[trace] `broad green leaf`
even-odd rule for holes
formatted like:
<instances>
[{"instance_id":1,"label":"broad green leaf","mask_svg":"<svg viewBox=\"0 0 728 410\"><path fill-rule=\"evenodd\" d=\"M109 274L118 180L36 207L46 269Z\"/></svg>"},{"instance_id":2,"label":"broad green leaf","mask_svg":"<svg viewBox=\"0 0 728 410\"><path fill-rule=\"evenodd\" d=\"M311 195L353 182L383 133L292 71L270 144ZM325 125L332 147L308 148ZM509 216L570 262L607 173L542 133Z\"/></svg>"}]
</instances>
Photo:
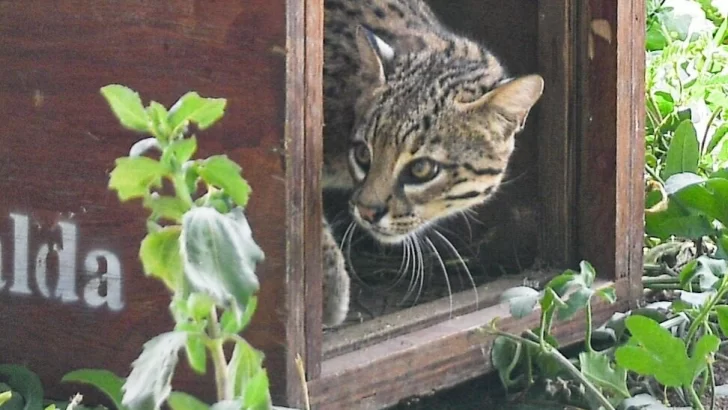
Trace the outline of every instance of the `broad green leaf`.
<instances>
[{"instance_id":1,"label":"broad green leaf","mask_svg":"<svg viewBox=\"0 0 728 410\"><path fill-rule=\"evenodd\" d=\"M122 404L133 410L145 410L158 409L166 400L171 391L171 380L178 361L178 353L184 347L187 340L187 334L183 332L168 332L155 337L144 344L143 351L139 357L132 363L132 370L123 387L123 397Z\"/></svg>"},{"instance_id":2,"label":"broad green leaf","mask_svg":"<svg viewBox=\"0 0 728 410\"><path fill-rule=\"evenodd\" d=\"M676 193L686 187L704 182L706 179L692 172L683 172L672 175L665 182L664 186L665 190L668 195L672 195Z\"/></svg>"},{"instance_id":3,"label":"broad green leaf","mask_svg":"<svg viewBox=\"0 0 728 410\"><path fill-rule=\"evenodd\" d=\"M617 299L616 292L615 288L610 286L610 287L603 288L596 291L596 294L600 297L605 301L611 304L615 303Z\"/></svg>"},{"instance_id":4,"label":"broad green leaf","mask_svg":"<svg viewBox=\"0 0 728 410\"><path fill-rule=\"evenodd\" d=\"M665 167L662 176L664 180L673 175L683 172L689 172L696 173L700 155L698 141L695 128L691 121L686 120L680 123L676 130L669 147L666 157Z\"/></svg>"},{"instance_id":5,"label":"broad green leaf","mask_svg":"<svg viewBox=\"0 0 728 410\"><path fill-rule=\"evenodd\" d=\"M167 404L169 405L172 410L209 410L210 406L196 398L186 393L180 392L171 392L167 400Z\"/></svg>"},{"instance_id":6,"label":"broad green leaf","mask_svg":"<svg viewBox=\"0 0 728 410\"><path fill-rule=\"evenodd\" d=\"M122 410L127 409L122 404L122 388L124 379L109 371L98 369L79 369L65 374L61 380L63 382L68 382L81 383L93 386L104 394L114 405L117 409Z\"/></svg>"},{"instance_id":7,"label":"broad green leaf","mask_svg":"<svg viewBox=\"0 0 728 410\"><path fill-rule=\"evenodd\" d=\"M190 209L189 205L177 197L167 196L160 196L155 193L144 198L144 206L152 211L152 218L163 218L180 224L183 215Z\"/></svg>"},{"instance_id":8,"label":"broad green leaf","mask_svg":"<svg viewBox=\"0 0 728 410\"><path fill-rule=\"evenodd\" d=\"M668 387L678 387L690 382L692 378L688 368L688 359L684 342L680 339L675 337L667 330L651 319L641 316L630 316L625 322L628 329L633 335L629 345L619 347L615 354L617 365L642 375L653 376L660 383Z\"/></svg>"},{"instance_id":9,"label":"broad green leaf","mask_svg":"<svg viewBox=\"0 0 728 410\"><path fill-rule=\"evenodd\" d=\"M161 187L162 178L167 172L164 166L156 160L145 157L123 157L116 160L116 166L110 175L109 188L116 190L119 198L122 201L145 196L151 188Z\"/></svg>"},{"instance_id":10,"label":"broad green leaf","mask_svg":"<svg viewBox=\"0 0 728 410\"><path fill-rule=\"evenodd\" d=\"M672 236L693 239L708 235L714 232L714 228L705 215L680 215L674 204L668 203L668 210L652 213L645 213L645 231L648 235L663 239L668 239Z\"/></svg>"},{"instance_id":11,"label":"broad green leaf","mask_svg":"<svg viewBox=\"0 0 728 410\"><path fill-rule=\"evenodd\" d=\"M193 370L199 374L204 374L206 370L207 356L207 350L204 342L201 336L189 333L185 347L186 356L188 360L188 363Z\"/></svg>"},{"instance_id":12,"label":"broad green leaf","mask_svg":"<svg viewBox=\"0 0 728 410\"><path fill-rule=\"evenodd\" d=\"M180 282L182 271L182 259L179 244L179 240L181 233L180 226L167 226L158 231L150 233L143 239L140 247L139 256L146 274L159 278L164 281L168 288L176 290Z\"/></svg>"},{"instance_id":13,"label":"broad green leaf","mask_svg":"<svg viewBox=\"0 0 728 410\"><path fill-rule=\"evenodd\" d=\"M627 372L624 368L616 367L611 364L608 355L595 352L582 352L579 356L581 371L584 376L602 390L608 392L610 396L615 396L621 400L625 399L631 396L626 384Z\"/></svg>"},{"instance_id":14,"label":"broad green leaf","mask_svg":"<svg viewBox=\"0 0 728 410\"><path fill-rule=\"evenodd\" d=\"M680 291L679 296L679 300L685 303L691 307L702 307L714 296L715 292L694 292Z\"/></svg>"},{"instance_id":15,"label":"broad green leaf","mask_svg":"<svg viewBox=\"0 0 728 410\"><path fill-rule=\"evenodd\" d=\"M224 215L211 208L201 207L192 210L184 215L182 233L180 240L185 275L193 289L209 294L218 305L225 306L232 301L236 302L241 312L246 305L250 296L257 292L259 285L255 272L256 264L263 259L263 253L253 239L251 230L241 209L237 208L231 213Z\"/></svg>"},{"instance_id":16,"label":"broad green leaf","mask_svg":"<svg viewBox=\"0 0 728 410\"><path fill-rule=\"evenodd\" d=\"M592 289L585 287L581 287L569 295L565 307L559 309L558 314L558 320L567 320L571 318L579 311L585 308L589 302L594 292Z\"/></svg>"},{"instance_id":17,"label":"broad green leaf","mask_svg":"<svg viewBox=\"0 0 728 410\"><path fill-rule=\"evenodd\" d=\"M518 319L522 318L532 313L541 296L540 292L532 288L524 286L520 286L508 289L501 295L500 299L501 303L505 302L509 303L510 311L511 316Z\"/></svg>"},{"instance_id":18,"label":"broad green leaf","mask_svg":"<svg viewBox=\"0 0 728 410\"><path fill-rule=\"evenodd\" d=\"M235 203L242 207L246 206L251 189L248 184L240 175L241 167L224 155L217 155L209 158L202 162L197 171L204 181L216 187L221 188L232 198Z\"/></svg>"},{"instance_id":19,"label":"broad green leaf","mask_svg":"<svg viewBox=\"0 0 728 410\"><path fill-rule=\"evenodd\" d=\"M212 125L223 116L226 104L226 100L222 98L204 98L195 92L188 92L177 101L170 110L169 123L173 130L178 130L182 127L184 127L186 122L194 122L202 131Z\"/></svg>"},{"instance_id":20,"label":"broad green leaf","mask_svg":"<svg viewBox=\"0 0 728 410\"><path fill-rule=\"evenodd\" d=\"M22 410L40 410L42 407L44 396L43 388L39 377L33 372L23 366L17 365L4 364L0 366L0 377L10 388L21 396L25 404ZM7 400L14 400L12 397Z\"/></svg>"},{"instance_id":21,"label":"broad green leaf","mask_svg":"<svg viewBox=\"0 0 728 410\"><path fill-rule=\"evenodd\" d=\"M136 92L122 85L112 84L101 88L101 93L108 103L116 116L124 127L131 130L144 133L149 131L148 125L150 120L139 96Z\"/></svg>"},{"instance_id":22,"label":"broad green leaf","mask_svg":"<svg viewBox=\"0 0 728 410\"><path fill-rule=\"evenodd\" d=\"M240 340L235 343L235 347L231 358L227 368L227 374L228 380L231 380L233 384L233 392L236 397L244 395L248 384L255 375L263 371L262 366L264 355L246 342L248 341Z\"/></svg>"},{"instance_id":23,"label":"broad green leaf","mask_svg":"<svg viewBox=\"0 0 728 410\"><path fill-rule=\"evenodd\" d=\"M718 319L719 326L724 337L728 337L728 305L717 305L715 309Z\"/></svg>"},{"instance_id":24,"label":"broad green leaf","mask_svg":"<svg viewBox=\"0 0 728 410\"><path fill-rule=\"evenodd\" d=\"M152 134L164 142L168 141L172 132L167 120L168 114L166 108L156 101L151 101L149 106L147 109L147 113L150 119Z\"/></svg>"}]
</instances>

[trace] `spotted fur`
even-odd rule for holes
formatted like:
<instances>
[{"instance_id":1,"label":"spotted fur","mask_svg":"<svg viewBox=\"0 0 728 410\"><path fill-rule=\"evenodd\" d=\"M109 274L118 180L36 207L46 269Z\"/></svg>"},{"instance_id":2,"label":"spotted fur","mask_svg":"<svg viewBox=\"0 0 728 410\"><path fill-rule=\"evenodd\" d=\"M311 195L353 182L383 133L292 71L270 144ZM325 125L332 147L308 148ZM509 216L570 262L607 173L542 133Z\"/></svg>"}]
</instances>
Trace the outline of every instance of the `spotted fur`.
<instances>
[{"instance_id":1,"label":"spotted fur","mask_svg":"<svg viewBox=\"0 0 728 410\"><path fill-rule=\"evenodd\" d=\"M453 33L440 24L427 5L421 0L325 0L324 129L324 188L352 189L351 212L356 222L381 243L398 243L437 220L483 203L498 190L514 146L514 136L523 126L529 111L542 93L543 81L537 74L512 80L500 61L485 47ZM339 250L326 265L326 280L349 284ZM339 305L325 291L325 311L345 311L348 307ZM420 173L428 170L427 179L416 177L414 170ZM342 289L341 285L325 283L327 289Z\"/></svg>"}]
</instances>

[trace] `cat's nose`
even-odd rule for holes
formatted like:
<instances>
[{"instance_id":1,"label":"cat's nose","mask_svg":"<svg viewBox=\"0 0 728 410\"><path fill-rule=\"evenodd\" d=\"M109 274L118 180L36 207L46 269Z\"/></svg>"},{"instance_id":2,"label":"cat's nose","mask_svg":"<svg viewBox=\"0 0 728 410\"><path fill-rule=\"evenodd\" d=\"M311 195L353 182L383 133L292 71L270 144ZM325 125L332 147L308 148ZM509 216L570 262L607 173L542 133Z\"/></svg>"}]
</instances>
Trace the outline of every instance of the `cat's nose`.
<instances>
[{"instance_id":1,"label":"cat's nose","mask_svg":"<svg viewBox=\"0 0 728 410\"><path fill-rule=\"evenodd\" d=\"M356 207L361 218L366 221L373 224L378 222L387 212L387 207L383 205L379 206L370 206L359 204Z\"/></svg>"}]
</instances>

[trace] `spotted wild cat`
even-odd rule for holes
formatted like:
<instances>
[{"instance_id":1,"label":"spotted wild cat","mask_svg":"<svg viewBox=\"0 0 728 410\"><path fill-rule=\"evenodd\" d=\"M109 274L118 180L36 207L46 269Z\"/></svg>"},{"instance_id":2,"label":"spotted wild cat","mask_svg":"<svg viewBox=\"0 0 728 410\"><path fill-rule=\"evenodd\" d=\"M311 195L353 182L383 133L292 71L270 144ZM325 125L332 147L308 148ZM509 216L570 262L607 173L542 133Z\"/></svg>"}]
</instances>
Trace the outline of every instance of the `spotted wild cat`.
<instances>
[{"instance_id":1,"label":"spotted wild cat","mask_svg":"<svg viewBox=\"0 0 728 410\"><path fill-rule=\"evenodd\" d=\"M438 21L428 6L422 0L325 0L324 75L324 189L339 188L351 189L350 211L357 224L382 244L400 243L423 231L433 222L487 201L498 190L514 146L514 134L521 130L529 112L542 93L544 81L537 74L511 79L501 62L483 46L451 32ZM349 307L349 279L342 254L328 226L324 220L324 324L335 325L344 321Z\"/></svg>"}]
</instances>

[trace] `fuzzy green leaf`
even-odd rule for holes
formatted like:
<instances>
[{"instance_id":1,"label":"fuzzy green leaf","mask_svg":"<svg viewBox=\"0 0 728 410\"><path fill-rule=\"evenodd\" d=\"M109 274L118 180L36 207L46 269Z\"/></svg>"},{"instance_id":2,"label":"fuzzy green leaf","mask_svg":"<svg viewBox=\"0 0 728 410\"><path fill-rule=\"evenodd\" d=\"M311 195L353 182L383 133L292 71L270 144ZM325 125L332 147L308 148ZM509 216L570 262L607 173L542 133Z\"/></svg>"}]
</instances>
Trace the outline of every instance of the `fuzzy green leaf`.
<instances>
[{"instance_id":1,"label":"fuzzy green leaf","mask_svg":"<svg viewBox=\"0 0 728 410\"><path fill-rule=\"evenodd\" d=\"M109 371L96 369L79 369L65 374L61 380L63 382L83 383L94 387L106 395L112 402L117 409L122 410L127 409L122 404L122 388L124 379Z\"/></svg>"},{"instance_id":2,"label":"fuzzy green leaf","mask_svg":"<svg viewBox=\"0 0 728 410\"><path fill-rule=\"evenodd\" d=\"M159 278L164 281L168 288L175 290L181 280L182 268L182 261L179 244L179 239L181 234L181 230L179 226L170 226L148 234L143 240L140 247L139 256L146 274Z\"/></svg>"},{"instance_id":3,"label":"fuzzy green leaf","mask_svg":"<svg viewBox=\"0 0 728 410\"><path fill-rule=\"evenodd\" d=\"M532 288L524 286L520 286L508 289L501 295L500 299L501 303L505 302L509 303L510 313L514 318L520 319L532 313L541 296L540 292Z\"/></svg>"},{"instance_id":4,"label":"fuzzy green leaf","mask_svg":"<svg viewBox=\"0 0 728 410\"><path fill-rule=\"evenodd\" d=\"M220 321L223 332L227 334L237 334L244 330L248 325L257 307L257 296L253 296L249 298L248 303L244 311L241 313L237 311L237 305L234 305L224 311Z\"/></svg>"},{"instance_id":5,"label":"fuzzy green leaf","mask_svg":"<svg viewBox=\"0 0 728 410\"><path fill-rule=\"evenodd\" d=\"M163 218L180 224L183 214L190 209L190 206L179 198L170 196L161 196L154 194L144 198L144 206L152 211L152 218Z\"/></svg>"},{"instance_id":6,"label":"fuzzy green leaf","mask_svg":"<svg viewBox=\"0 0 728 410\"><path fill-rule=\"evenodd\" d=\"M146 157L124 157L116 159L116 166L110 175L109 188L116 190L120 200L124 201L135 198L144 197L149 192L150 188L160 187L162 178L167 172L166 168L159 162L153 159Z\"/></svg>"},{"instance_id":7,"label":"fuzzy green leaf","mask_svg":"<svg viewBox=\"0 0 728 410\"><path fill-rule=\"evenodd\" d=\"M240 313L247 304L248 298L258 290L259 284L255 272L256 264L263 259L263 253L253 239L251 230L240 207L225 216L212 208L200 207L192 210L184 215L182 234L180 240L184 266L184 273L193 289L209 294L218 305L225 306L232 301L237 302Z\"/></svg>"},{"instance_id":8,"label":"fuzzy green leaf","mask_svg":"<svg viewBox=\"0 0 728 410\"><path fill-rule=\"evenodd\" d=\"M715 309L718 319L719 326L722 332L724 337L728 337L728 305L718 305Z\"/></svg>"},{"instance_id":9,"label":"fuzzy green leaf","mask_svg":"<svg viewBox=\"0 0 728 410\"><path fill-rule=\"evenodd\" d=\"M263 354L251 346L244 339L236 342L234 350L226 371L228 378L233 384L233 391L235 396L238 397L244 394L249 382L255 375L263 371L262 364L264 358Z\"/></svg>"},{"instance_id":10,"label":"fuzzy green leaf","mask_svg":"<svg viewBox=\"0 0 728 410\"><path fill-rule=\"evenodd\" d=\"M169 123L173 130L178 130L185 125L186 121L196 123L199 128L203 130L211 126L223 116L226 104L226 100L222 98L204 98L195 92L188 92L177 101L170 110Z\"/></svg>"},{"instance_id":11,"label":"fuzzy green leaf","mask_svg":"<svg viewBox=\"0 0 728 410\"><path fill-rule=\"evenodd\" d=\"M150 119L143 105L138 93L122 85L112 84L101 88L101 93L108 103L116 116L124 127L131 130L143 133L148 132Z\"/></svg>"},{"instance_id":12,"label":"fuzzy green leaf","mask_svg":"<svg viewBox=\"0 0 728 410\"><path fill-rule=\"evenodd\" d=\"M202 162L197 170L199 174L205 182L219 188L223 189L233 200L238 205L242 207L246 207L251 190L249 184L241 177L241 167L237 164L229 159L226 155L217 155L209 158Z\"/></svg>"},{"instance_id":13,"label":"fuzzy green leaf","mask_svg":"<svg viewBox=\"0 0 728 410\"><path fill-rule=\"evenodd\" d=\"M187 332L168 332L155 337L144 344L143 351L139 357L132 363L132 370L123 387L123 397L122 404L133 410L147 410L158 409L167 398L171 391L171 381L178 359L178 352L185 346L187 339Z\"/></svg>"}]
</instances>

